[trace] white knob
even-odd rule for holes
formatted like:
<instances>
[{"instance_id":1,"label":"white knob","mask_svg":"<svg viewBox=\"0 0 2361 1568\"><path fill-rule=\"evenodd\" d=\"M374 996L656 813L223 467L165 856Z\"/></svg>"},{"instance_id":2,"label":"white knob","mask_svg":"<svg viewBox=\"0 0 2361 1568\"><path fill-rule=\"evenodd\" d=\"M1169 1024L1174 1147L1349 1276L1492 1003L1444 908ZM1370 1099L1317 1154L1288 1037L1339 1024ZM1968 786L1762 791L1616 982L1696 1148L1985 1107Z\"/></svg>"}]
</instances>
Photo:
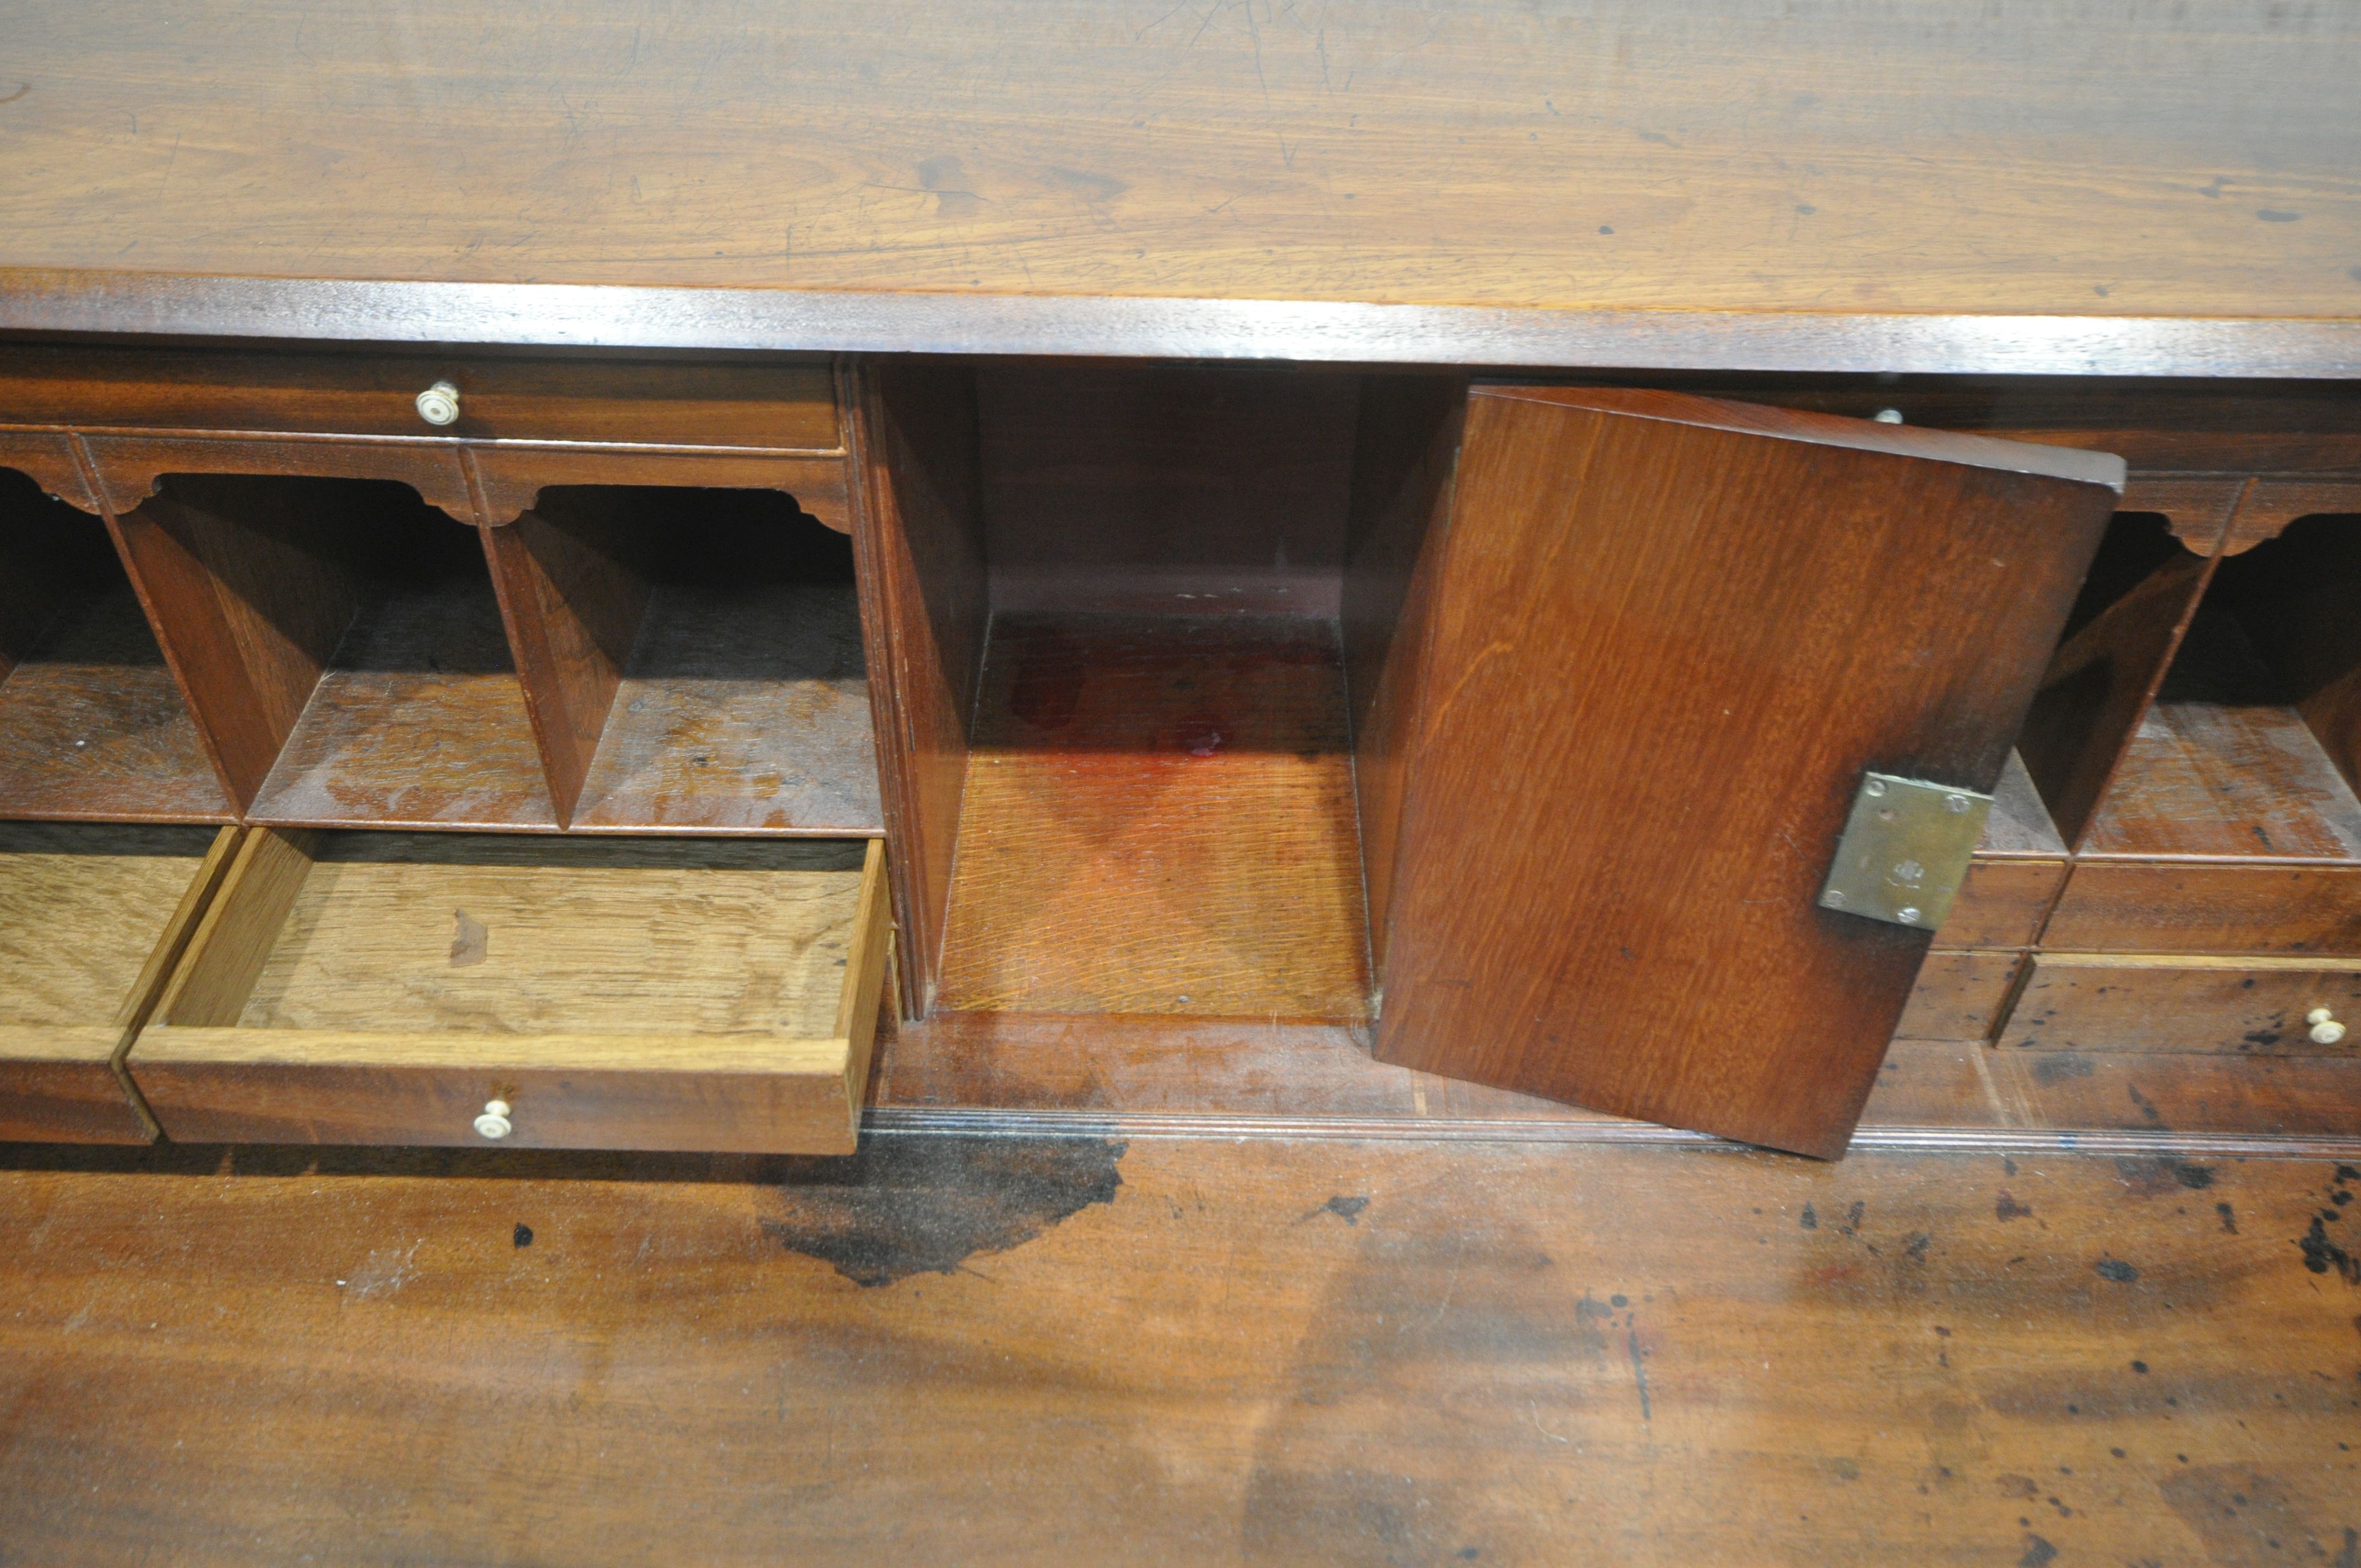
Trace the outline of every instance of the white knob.
<instances>
[{"instance_id":1,"label":"white knob","mask_svg":"<svg viewBox=\"0 0 2361 1568\"><path fill-rule=\"evenodd\" d=\"M456 423L461 415L459 389L451 381L438 381L417 396L414 404L422 419L430 425L444 427Z\"/></svg>"},{"instance_id":2,"label":"white knob","mask_svg":"<svg viewBox=\"0 0 2361 1568\"><path fill-rule=\"evenodd\" d=\"M2346 1035L2345 1026L2334 1019L2330 1010L2325 1007L2317 1007L2307 1013L2306 1021L2311 1026L2309 1038L2315 1044L2330 1046L2342 1042Z\"/></svg>"},{"instance_id":3,"label":"white knob","mask_svg":"<svg viewBox=\"0 0 2361 1568\"><path fill-rule=\"evenodd\" d=\"M1898 410L1891 407L1879 410L1872 416L1875 422L1893 424L1901 424L1905 422L1904 414Z\"/></svg>"},{"instance_id":4,"label":"white knob","mask_svg":"<svg viewBox=\"0 0 2361 1568\"><path fill-rule=\"evenodd\" d=\"M481 1136L489 1140L500 1140L509 1135L513 1129L510 1115L511 1106L504 1101L494 1100L487 1102L482 1113L474 1119L474 1129Z\"/></svg>"}]
</instances>

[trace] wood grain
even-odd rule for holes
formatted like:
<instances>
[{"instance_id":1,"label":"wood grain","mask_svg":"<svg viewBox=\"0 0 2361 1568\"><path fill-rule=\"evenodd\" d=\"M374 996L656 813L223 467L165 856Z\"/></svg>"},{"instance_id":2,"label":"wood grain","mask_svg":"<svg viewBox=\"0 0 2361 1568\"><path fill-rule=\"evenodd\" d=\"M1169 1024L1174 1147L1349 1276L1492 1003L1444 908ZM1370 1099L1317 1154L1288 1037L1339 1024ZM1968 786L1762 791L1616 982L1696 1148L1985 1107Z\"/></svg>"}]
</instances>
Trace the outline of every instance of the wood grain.
<instances>
[{"instance_id":1,"label":"wood grain","mask_svg":"<svg viewBox=\"0 0 2361 1568\"><path fill-rule=\"evenodd\" d=\"M1364 382L1356 440L1339 621L1354 750L1354 772L1373 972L1383 971L1407 770L1413 699L1420 691L1433 607L1433 580L1447 527L1466 405L1466 382L1458 377L1370 377Z\"/></svg>"},{"instance_id":2,"label":"wood grain","mask_svg":"<svg viewBox=\"0 0 2361 1568\"><path fill-rule=\"evenodd\" d=\"M757 583L731 587L658 584L587 778L574 825L601 830L789 833L835 837L883 835L876 751L857 607L851 585Z\"/></svg>"},{"instance_id":3,"label":"wood grain","mask_svg":"<svg viewBox=\"0 0 2361 1568\"><path fill-rule=\"evenodd\" d=\"M814 1563L1156 1560L1182 1564L1605 1560L1656 1568L1742 1554L1769 1565L1925 1563L2332 1561L2353 1525L2353 1287L2292 1245L2350 1184L2330 1161L1870 1154L1834 1168L1748 1154L1525 1145L933 1139L881 1142L859 1161L824 1163L166 1150L84 1168L17 1161L0 1181L0 1224L27 1239L0 1283L1 1383L19 1440L0 1455L0 1527L26 1557L71 1568L157 1556L198 1567L267 1560L775 1563L782 1538Z\"/></svg>"},{"instance_id":4,"label":"wood grain","mask_svg":"<svg viewBox=\"0 0 2361 1568\"><path fill-rule=\"evenodd\" d=\"M556 486L664 486L775 489L793 495L803 510L839 532L850 532L848 462L843 455L814 456L523 445L498 447L469 445L463 454L476 477L484 521L502 525L536 505L543 489Z\"/></svg>"},{"instance_id":5,"label":"wood grain","mask_svg":"<svg viewBox=\"0 0 2361 1568\"><path fill-rule=\"evenodd\" d=\"M61 433L0 431L0 465L29 477L41 491L83 511L96 513L100 509L76 455L71 437Z\"/></svg>"},{"instance_id":6,"label":"wood grain","mask_svg":"<svg viewBox=\"0 0 2361 1568\"><path fill-rule=\"evenodd\" d=\"M439 353L260 352L220 346L15 344L0 360L0 422L239 434L331 435L456 442L596 442L642 445L835 451L840 445L830 374L825 362L751 358L701 362L629 357L552 357ZM451 426L429 426L415 409L416 394L445 379L461 392L461 419Z\"/></svg>"},{"instance_id":7,"label":"wood grain","mask_svg":"<svg viewBox=\"0 0 2361 1568\"><path fill-rule=\"evenodd\" d=\"M2087 861L2078 863L2043 935L2046 946L2065 951L2361 955L2361 868L2333 865L2224 864Z\"/></svg>"},{"instance_id":8,"label":"wood grain","mask_svg":"<svg viewBox=\"0 0 2361 1568\"><path fill-rule=\"evenodd\" d=\"M94 434L79 438L91 461L98 492L110 510L120 515L142 507L171 476L279 476L390 482L406 486L424 501L461 521L476 521L477 504L457 449L443 443L311 439L222 439L166 434Z\"/></svg>"},{"instance_id":9,"label":"wood grain","mask_svg":"<svg viewBox=\"0 0 2361 1568\"><path fill-rule=\"evenodd\" d=\"M939 1003L949 1008L1357 1020L1367 1013L1367 943L1341 661L1334 623L1307 618L995 615L962 804Z\"/></svg>"},{"instance_id":10,"label":"wood grain","mask_svg":"<svg viewBox=\"0 0 2361 1568\"><path fill-rule=\"evenodd\" d=\"M2315 478L2258 477L2245 493L2232 521L2224 547L2225 554L2239 554L2283 532L2295 520L2314 514L2361 514L2361 477Z\"/></svg>"},{"instance_id":11,"label":"wood grain","mask_svg":"<svg viewBox=\"0 0 2361 1568\"><path fill-rule=\"evenodd\" d=\"M2053 464L2064 452L1652 392L1481 388L1472 396L1414 738L1376 1048L1382 1058L1821 1156L1840 1154L1927 946L1925 935L1817 907L1828 857L1865 767L1991 791L2115 498L2121 471Z\"/></svg>"},{"instance_id":12,"label":"wood grain","mask_svg":"<svg viewBox=\"0 0 2361 1568\"><path fill-rule=\"evenodd\" d=\"M860 456L855 532L861 611L886 828L894 849L902 1013L919 1017L930 1008L938 985L972 717L990 616L973 372L963 366L885 361L846 371L849 444Z\"/></svg>"},{"instance_id":13,"label":"wood grain","mask_svg":"<svg viewBox=\"0 0 2361 1568\"><path fill-rule=\"evenodd\" d=\"M559 824L570 821L649 603L649 583L627 497L614 490L571 488L556 492L545 510L524 512L511 526L484 530L483 543L516 671Z\"/></svg>"},{"instance_id":14,"label":"wood grain","mask_svg":"<svg viewBox=\"0 0 2361 1568\"><path fill-rule=\"evenodd\" d=\"M558 824L496 597L475 531L429 518L400 532L401 558L362 581L362 603L253 801L249 819L301 826L501 827L554 829Z\"/></svg>"},{"instance_id":15,"label":"wood grain","mask_svg":"<svg viewBox=\"0 0 2361 1568\"><path fill-rule=\"evenodd\" d=\"M990 365L978 372L979 436L992 601L995 612L1336 615L1359 388L1357 376L1227 367L1029 365Z\"/></svg>"},{"instance_id":16,"label":"wood grain","mask_svg":"<svg viewBox=\"0 0 2361 1568\"><path fill-rule=\"evenodd\" d=\"M215 278L816 291L827 307L901 290L972 320L1009 300L1126 297L1791 315L1940 315L1969 344L2013 335L1991 317L2070 317L2023 330L2070 369L2106 366L2114 319L2257 318L2291 334L2346 324L2359 199L2345 185L2350 127L2341 110L2361 27L2340 14L2284 14L2254 0L2168 27L2097 6L2016 16L1962 38L1945 17L1829 0L1788 17L1739 17L1703 3L1550 17L1492 3L1451 13L1373 2L1326 14L1202 18L1146 4L1076 15L1017 5L882 6L853 29L815 5L771 8L731 30L647 27L631 6L595 5L555 38L537 19L434 0L388 32L357 3L314 12L301 35L219 3L164 20L101 8L49 12L19 32L11 123L22 172L0 206L12 266L170 274ZM559 327L532 293L485 298L467 322L414 286L381 312L433 342L554 337ZM575 311L565 341L646 340L613 305ZM168 293L115 329L207 331ZM280 306L274 335L330 330L338 307ZM1846 358L1861 370L1902 368L1870 331ZM9 325L76 330L75 318L25 310ZM544 138L561 121L572 138L554 165ZM238 69L190 74L191 55ZM1107 352L1187 353L1131 341ZM929 346L913 329L884 347Z\"/></svg>"},{"instance_id":17,"label":"wood grain","mask_svg":"<svg viewBox=\"0 0 2361 1568\"><path fill-rule=\"evenodd\" d=\"M344 542L370 539L387 499L385 491L315 481L199 477L181 478L135 510L109 515L116 544L234 806L249 806L279 757L359 604Z\"/></svg>"},{"instance_id":18,"label":"wood grain","mask_svg":"<svg viewBox=\"0 0 2361 1568\"><path fill-rule=\"evenodd\" d=\"M2213 959L2045 953L2037 956L2000 1042L2009 1047L2034 1050L2173 1051L2221 1054L2351 1057L2361 1053L2361 1043L2320 1044L2311 1040L2306 1014L2325 1005L2342 1021L2361 1021L2361 960L2233 958Z\"/></svg>"}]
</instances>

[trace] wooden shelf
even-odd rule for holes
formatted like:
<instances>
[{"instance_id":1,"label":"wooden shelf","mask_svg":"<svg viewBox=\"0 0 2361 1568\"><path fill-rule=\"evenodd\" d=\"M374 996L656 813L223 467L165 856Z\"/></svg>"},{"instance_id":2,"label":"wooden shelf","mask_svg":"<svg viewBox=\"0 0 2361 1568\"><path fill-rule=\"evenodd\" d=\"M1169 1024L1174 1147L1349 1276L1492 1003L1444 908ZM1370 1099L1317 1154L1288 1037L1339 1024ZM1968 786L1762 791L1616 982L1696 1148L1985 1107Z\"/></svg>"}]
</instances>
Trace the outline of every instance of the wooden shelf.
<instances>
[{"instance_id":1,"label":"wooden shelf","mask_svg":"<svg viewBox=\"0 0 2361 1568\"><path fill-rule=\"evenodd\" d=\"M949 1009L1361 1021L1367 1014L1367 933L1340 650L1333 621L1299 618L1011 614L996 618L988 646L957 841L939 1003Z\"/></svg>"},{"instance_id":2,"label":"wooden shelf","mask_svg":"<svg viewBox=\"0 0 2361 1568\"><path fill-rule=\"evenodd\" d=\"M140 822L222 822L231 818L231 807L102 523L45 497L22 475L0 471L0 576L7 579L0 618L0 817Z\"/></svg>"},{"instance_id":3,"label":"wooden shelf","mask_svg":"<svg viewBox=\"0 0 2361 1568\"><path fill-rule=\"evenodd\" d=\"M251 809L252 820L289 825L552 828L557 826L492 587L479 560L461 559L441 576L375 584L311 696Z\"/></svg>"},{"instance_id":4,"label":"wooden shelf","mask_svg":"<svg viewBox=\"0 0 2361 1568\"><path fill-rule=\"evenodd\" d=\"M526 539L545 571L554 551L588 552L623 610L600 628L615 681L570 818L570 827L598 831L870 837L884 832L850 539L797 512L794 500L775 492L640 488L547 493ZM545 709L557 710L588 684L577 659L570 669L552 664Z\"/></svg>"},{"instance_id":5,"label":"wooden shelf","mask_svg":"<svg viewBox=\"0 0 2361 1568\"><path fill-rule=\"evenodd\" d=\"M2227 608L2210 603L2200 609L2151 711L2142 722L2083 848L2086 859L2199 858L2228 861L2361 861L2361 805L2321 742Z\"/></svg>"}]
</instances>

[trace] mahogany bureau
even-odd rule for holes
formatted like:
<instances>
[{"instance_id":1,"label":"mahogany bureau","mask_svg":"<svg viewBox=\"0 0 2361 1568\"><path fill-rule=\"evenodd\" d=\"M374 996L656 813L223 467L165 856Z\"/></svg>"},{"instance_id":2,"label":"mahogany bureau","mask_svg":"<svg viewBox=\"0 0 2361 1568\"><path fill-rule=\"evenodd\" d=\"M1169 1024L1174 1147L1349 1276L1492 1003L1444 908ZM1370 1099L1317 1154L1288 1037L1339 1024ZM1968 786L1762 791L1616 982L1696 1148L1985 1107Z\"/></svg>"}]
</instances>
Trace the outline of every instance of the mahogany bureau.
<instances>
[{"instance_id":1,"label":"mahogany bureau","mask_svg":"<svg viewBox=\"0 0 2361 1568\"><path fill-rule=\"evenodd\" d=\"M597 0L557 27L431 1L311 7L301 27L222 5L166 17L92 5L19 16L0 103L0 1136L849 1152L884 1048L909 1101L1024 1099L1014 1053L1067 1055L1065 1103L1087 1104L1102 1066L1177 1083L1217 1048L1274 1105L1347 1059L1367 1085L1466 1081L1825 1157L1841 1154L1896 1036L1992 1059L2169 1052L2248 1065L2350 1059L2361 990L2361 195L2351 177L2361 20L2233 5L2203 63L2113 13L2001 18L1965 39L1928 15L1835 0L1749 19L1695 5L1160 13L1158 6L774 7L720 38L655 8Z\"/></svg>"}]
</instances>

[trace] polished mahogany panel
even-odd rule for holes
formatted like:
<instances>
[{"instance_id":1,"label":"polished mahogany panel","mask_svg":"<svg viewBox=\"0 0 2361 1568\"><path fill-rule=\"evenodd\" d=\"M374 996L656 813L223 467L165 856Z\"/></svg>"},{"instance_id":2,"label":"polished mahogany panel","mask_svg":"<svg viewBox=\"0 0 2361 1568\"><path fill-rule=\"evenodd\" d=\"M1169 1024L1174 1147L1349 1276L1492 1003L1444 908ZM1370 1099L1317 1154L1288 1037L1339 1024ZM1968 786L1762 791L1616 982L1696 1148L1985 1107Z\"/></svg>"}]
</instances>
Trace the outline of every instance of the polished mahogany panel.
<instances>
[{"instance_id":1,"label":"polished mahogany panel","mask_svg":"<svg viewBox=\"0 0 2361 1568\"><path fill-rule=\"evenodd\" d=\"M1820 908L1816 898L1864 770L1993 790L2123 482L2119 459L1652 392L1500 388L1472 395L1411 734L1409 789L1394 879L1377 1050L1381 1058L1821 1156L1841 1153L1928 946L1927 933Z\"/></svg>"}]
</instances>

